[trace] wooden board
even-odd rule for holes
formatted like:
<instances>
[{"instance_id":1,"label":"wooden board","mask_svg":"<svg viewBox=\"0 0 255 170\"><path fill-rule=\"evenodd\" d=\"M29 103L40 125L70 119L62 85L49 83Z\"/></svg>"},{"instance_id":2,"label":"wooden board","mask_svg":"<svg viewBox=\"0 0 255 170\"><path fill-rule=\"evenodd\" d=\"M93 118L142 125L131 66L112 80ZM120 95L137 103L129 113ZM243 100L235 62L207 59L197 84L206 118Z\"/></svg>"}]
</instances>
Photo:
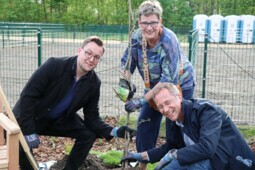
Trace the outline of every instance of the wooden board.
<instances>
[{"instance_id":1,"label":"wooden board","mask_svg":"<svg viewBox=\"0 0 255 170\"><path fill-rule=\"evenodd\" d=\"M20 132L19 135L19 140L32 166L35 170L38 170L39 169L38 164L30 151L30 150L28 146L26 141L22 132ZM18 125L17 121L8 102L6 97L0 84L0 98L2 101L2 105L5 106L5 107L7 114L12 121Z\"/></svg>"}]
</instances>

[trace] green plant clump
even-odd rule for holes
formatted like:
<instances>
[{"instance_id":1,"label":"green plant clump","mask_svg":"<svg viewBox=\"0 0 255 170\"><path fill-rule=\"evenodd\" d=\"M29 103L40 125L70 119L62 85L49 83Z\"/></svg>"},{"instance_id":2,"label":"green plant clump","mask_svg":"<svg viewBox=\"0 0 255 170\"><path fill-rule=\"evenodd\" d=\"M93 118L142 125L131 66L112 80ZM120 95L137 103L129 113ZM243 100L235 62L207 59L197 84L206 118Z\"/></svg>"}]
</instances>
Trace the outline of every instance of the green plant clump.
<instances>
[{"instance_id":1,"label":"green plant clump","mask_svg":"<svg viewBox=\"0 0 255 170\"><path fill-rule=\"evenodd\" d=\"M123 155L123 152L115 150L116 151L111 151L101 154L98 155L99 158L103 160L103 163L107 166L112 167L120 164L120 161Z\"/></svg>"}]
</instances>

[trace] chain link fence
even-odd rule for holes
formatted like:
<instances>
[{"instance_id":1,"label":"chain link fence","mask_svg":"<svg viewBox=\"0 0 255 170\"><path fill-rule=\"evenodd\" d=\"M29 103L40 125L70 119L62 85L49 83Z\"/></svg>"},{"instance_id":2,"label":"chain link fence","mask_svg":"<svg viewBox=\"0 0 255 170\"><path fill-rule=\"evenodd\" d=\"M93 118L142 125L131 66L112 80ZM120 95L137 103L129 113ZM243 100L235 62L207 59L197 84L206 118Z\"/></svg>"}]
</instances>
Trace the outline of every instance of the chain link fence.
<instances>
[{"instance_id":1,"label":"chain link fence","mask_svg":"<svg viewBox=\"0 0 255 170\"><path fill-rule=\"evenodd\" d=\"M116 115L125 114L124 105L115 95L112 88L117 87L120 75L119 71L120 67L120 60L124 52L128 45L128 26L83 26L79 27L69 26L58 26L54 30L54 26L50 27L36 26L23 28L23 26L11 27L11 25L5 26L0 24L1 35L0 39L1 43L0 48L0 82L12 108L19 97L20 92L31 75L37 68L42 63L50 57L72 56L77 54L77 50L83 41L87 36L94 35L100 36L104 41L106 47L106 51L101 62L97 66L96 71L102 81L100 103L100 111L102 115ZM198 34L194 31L189 32L190 28L171 28L177 35L181 43L181 46L186 53L193 65L196 71L196 84L195 97L205 97L210 99L224 108L232 119L237 122L250 124L255 122L254 104L255 102L255 82L254 78L255 72L255 49L254 44L221 44L212 42L213 37L207 37L211 38L210 43L207 39L202 43L198 43ZM132 79L138 90L135 97L142 96L144 83L136 71Z\"/></svg>"}]
</instances>

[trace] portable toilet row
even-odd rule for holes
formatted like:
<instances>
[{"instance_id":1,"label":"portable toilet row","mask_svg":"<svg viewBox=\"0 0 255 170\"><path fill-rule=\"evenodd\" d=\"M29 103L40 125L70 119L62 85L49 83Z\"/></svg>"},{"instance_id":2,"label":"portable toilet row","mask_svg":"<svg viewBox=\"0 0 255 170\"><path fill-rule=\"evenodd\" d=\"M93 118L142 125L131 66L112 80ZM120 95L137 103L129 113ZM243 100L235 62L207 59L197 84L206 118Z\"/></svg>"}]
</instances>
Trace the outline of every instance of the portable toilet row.
<instances>
[{"instance_id":1,"label":"portable toilet row","mask_svg":"<svg viewBox=\"0 0 255 170\"><path fill-rule=\"evenodd\" d=\"M242 16L231 15L224 17L220 15L215 15L209 16L209 17L203 14L200 14L193 17L193 29L198 29L199 31L199 42L204 42L204 34L208 32L209 38L209 42L216 42L237 43L235 42L244 43L254 43L255 41L255 16L249 15L240 15Z\"/></svg>"}]
</instances>

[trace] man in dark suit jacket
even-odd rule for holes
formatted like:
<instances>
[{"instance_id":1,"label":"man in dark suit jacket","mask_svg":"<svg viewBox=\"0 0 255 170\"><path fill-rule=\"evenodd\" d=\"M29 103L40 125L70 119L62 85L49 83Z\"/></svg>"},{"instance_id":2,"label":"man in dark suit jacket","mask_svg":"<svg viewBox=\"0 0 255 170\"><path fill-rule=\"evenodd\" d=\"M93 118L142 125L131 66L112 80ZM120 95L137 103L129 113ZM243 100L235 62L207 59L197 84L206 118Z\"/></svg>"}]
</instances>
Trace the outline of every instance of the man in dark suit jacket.
<instances>
[{"instance_id":1,"label":"man in dark suit jacket","mask_svg":"<svg viewBox=\"0 0 255 170\"><path fill-rule=\"evenodd\" d=\"M72 57L50 58L35 71L22 91L20 97L13 110L30 149L38 147L40 142L38 135L42 135L70 137L76 140L71 151L64 169L69 170L77 170L86 158L93 144L97 137L103 137L109 140L113 137L124 137L125 130L132 134L134 131L125 126L119 128L110 126L102 121L99 115L99 109L98 105L99 101L101 81L94 70L105 51L102 40L98 37L92 36L84 40L83 44L78 50L78 55ZM20 148L20 166L22 170L28 170L33 169L25 155L23 148ZM76 112L83 108L84 118L81 118Z\"/></svg>"},{"instance_id":2,"label":"man in dark suit jacket","mask_svg":"<svg viewBox=\"0 0 255 170\"><path fill-rule=\"evenodd\" d=\"M224 110L209 100L205 99L196 99L186 100L182 98L177 88L173 84L167 83L161 83L154 88L153 93L153 98L160 112L167 118L171 120L170 127L171 131L166 134L166 144L156 148L140 153L133 153L129 152L122 160L146 160L153 163L161 160L155 170L165 169L164 170L182 169L193 170L208 170L212 169L219 170L255 170L255 155L252 151L235 125Z\"/></svg>"}]
</instances>

